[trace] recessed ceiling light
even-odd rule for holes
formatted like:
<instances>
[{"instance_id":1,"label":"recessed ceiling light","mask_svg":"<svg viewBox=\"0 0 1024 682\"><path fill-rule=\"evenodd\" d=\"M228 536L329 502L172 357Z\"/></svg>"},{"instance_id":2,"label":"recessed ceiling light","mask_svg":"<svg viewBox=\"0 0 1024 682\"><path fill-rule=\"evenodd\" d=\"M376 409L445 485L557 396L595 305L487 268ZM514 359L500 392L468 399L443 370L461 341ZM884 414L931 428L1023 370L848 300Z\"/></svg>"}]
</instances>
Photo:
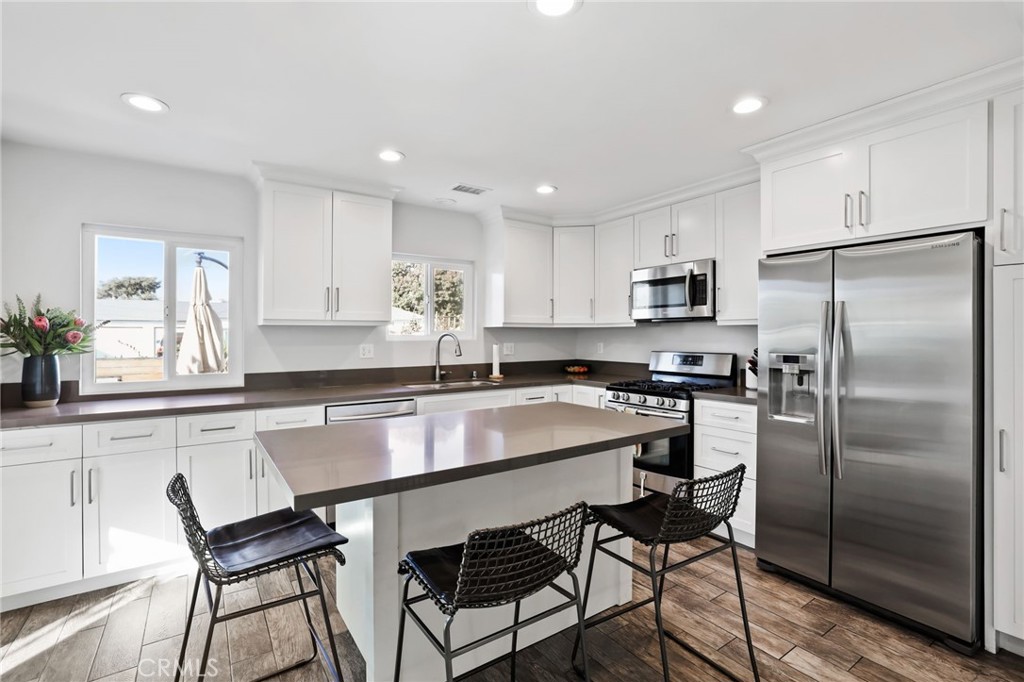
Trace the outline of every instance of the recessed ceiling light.
<instances>
[{"instance_id":1,"label":"recessed ceiling light","mask_svg":"<svg viewBox=\"0 0 1024 682\"><path fill-rule=\"evenodd\" d=\"M530 4L531 8L543 16L552 17L557 17L564 16L573 12L582 4L582 0L530 0Z\"/></svg>"},{"instance_id":2,"label":"recessed ceiling light","mask_svg":"<svg viewBox=\"0 0 1024 682\"><path fill-rule=\"evenodd\" d=\"M127 92L121 95L122 101L142 111L153 113L168 111L169 107L166 103L151 96L139 93Z\"/></svg>"},{"instance_id":3,"label":"recessed ceiling light","mask_svg":"<svg viewBox=\"0 0 1024 682\"><path fill-rule=\"evenodd\" d=\"M379 154L379 158L384 161L391 162L398 162L405 158L405 154L399 151L391 149L384 149Z\"/></svg>"},{"instance_id":4,"label":"recessed ceiling light","mask_svg":"<svg viewBox=\"0 0 1024 682\"><path fill-rule=\"evenodd\" d=\"M740 114L746 114L755 112L761 109L766 103L766 99L762 97L746 97L736 102L733 106L733 112Z\"/></svg>"},{"instance_id":5,"label":"recessed ceiling light","mask_svg":"<svg viewBox=\"0 0 1024 682\"><path fill-rule=\"evenodd\" d=\"M440 197L434 199L435 203L439 205L446 206L454 205L457 203L455 199Z\"/></svg>"},{"instance_id":6,"label":"recessed ceiling light","mask_svg":"<svg viewBox=\"0 0 1024 682\"><path fill-rule=\"evenodd\" d=\"M542 194L551 194L558 190L556 186L548 184L543 184L536 188L537 193Z\"/></svg>"}]
</instances>

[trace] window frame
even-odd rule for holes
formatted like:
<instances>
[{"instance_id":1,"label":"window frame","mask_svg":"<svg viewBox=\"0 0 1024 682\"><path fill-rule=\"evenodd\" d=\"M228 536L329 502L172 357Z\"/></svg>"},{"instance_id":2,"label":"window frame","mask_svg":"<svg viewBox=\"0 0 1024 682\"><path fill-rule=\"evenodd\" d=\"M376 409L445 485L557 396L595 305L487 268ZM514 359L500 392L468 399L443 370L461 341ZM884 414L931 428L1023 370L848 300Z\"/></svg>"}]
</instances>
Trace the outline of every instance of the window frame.
<instances>
[{"instance_id":1,"label":"window frame","mask_svg":"<svg viewBox=\"0 0 1024 682\"><path fill-rule=\"evenodd\" d=\"M120 382L97 382L94 351L80 361L80 390L81 395L183 391L244 386L244 239L240 237L216 236L169 230L86 223L82 225L81 244L81 278L82 286L80 312L84 318L95 323L96 265L96 247L98 237L107 237L157 241L163 243L164 255L162 286L164 290L164 346L163 361L164 379L156 381ZM229 255L229 299L228 303L229 337L228 371L224 373L181 375L176 373L174 344L167 341L176 339L177 273L177 248L226 251Z\"/></svg>"},{"instance_id":2,"label":"window frame","mask_svg":"<svg viewBox=\"0 0 1024 682\"><path fill-rule=\"evenodd\" d=\"M410 335L392 334L390 331L391 321L385 327L385 336L387 341L435 341L444 333L456 333L461 340L472 340L476 338L475 314L475 263L471 261L395 252L390 260L420 263L425 266L424 318L429 331L421 335ZM464 271L464 296L463 313L465 330L452 332L434 330L434 291L433 272L435 268L446 269L456 269ZM392 295L394 282L391 281Z\"/></svg>"}]
</instances>

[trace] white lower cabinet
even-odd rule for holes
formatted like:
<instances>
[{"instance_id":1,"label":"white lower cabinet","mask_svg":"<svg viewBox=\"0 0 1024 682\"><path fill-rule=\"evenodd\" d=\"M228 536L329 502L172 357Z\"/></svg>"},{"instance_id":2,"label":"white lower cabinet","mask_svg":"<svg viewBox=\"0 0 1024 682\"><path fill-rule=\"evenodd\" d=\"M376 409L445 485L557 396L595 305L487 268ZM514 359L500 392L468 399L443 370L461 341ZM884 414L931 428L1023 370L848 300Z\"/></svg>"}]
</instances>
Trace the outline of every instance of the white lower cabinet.
<instances>
[{"instance_id":1,"label":"white lower cabinet","mask_svg":"<svg viewBox=\"0 0 1024 682\"><path fill-rule=\"evenodd\" d=\"M267 468L273 465L268 462L267 454L259 453L256 459L256 492L257 514L264 514L282 508L290 507L290 503L283 488Z\"/></svg>"},{"instance_id":2,"label":"white lower cabinet","mask_svg":"<svg viewBox=\"0 0 1024 682\"><path fill-rule=\"evenodd\" d=\"M552 397L553 402L573 403L573 386L570 384L563 384L561 385L556 385L551 387Z\"/></svg>"},{"instance_id":3,"label":"white lower cabinet","mask_svg":"<svg viewBox=\"0 0 1024 682\"><path fill-rule=\"evenodd\" d=\"M421 415L425 414L493 408L510 406L515 403L516 393L514 389L498 389L434 396L424 396L416 398L417 406L417 414Z\"/></svg>"},{"instance_id":4,"label":"white lower cabinet","mask_svg":"<svg viewBox=\"0 0 1024 682\"><path fill-rule=\"evenodd\" d=\"M178 523L176 510L167 499L165 490L176 469L176 455L174 447L154 450L88 457L84 458L84 511L83 534L84 577L88 578L113 572L159 563L182 556L176 541Z\"/></svg>"},{"instance_id":5,"label":"white lower cabinet","mask_svg":"<svg viewBox=\"0 0 1024 682\"><path fill-rule=\"evenodd\" d=\"M603 408L605 391L604 388L591 386L573 385L573 400L574 404L597 408Z\"/></svg>"},{"instance_id":6,"label":"white lower cabinet","mask_svg":"<svg viewBox=\"0 0 1024 682\"><path fill-rule=\"evenodd\" d=\"M0 527L2 531L2 551L0 555L0 593L5 596L75 581L82 578L82 459L73 458L0 467Z\"/></svg>"},{"instance_id":7,"label":"white lower cabinet","mask_svg":"<svg viewBox=\"0 0 1024 682\"><path fill-rule=\"evenodd\" d=\"M250 437L250 440L190 446L177 449L177 470L186 476L194 504L205 529L209 529L257 515L257 503L255 447Z\"/></svg>"},{"instance_id":8,"label":"white lower cabinet","mask_svg":"<svg viewBox=\"0 0 1024 682\"><path fill-rule=\"evenodd\" d=\"M757 471L756 462L756 406L744 404L710 400L695 400L694 405L694 477L700 478L727 471L742 463L746 469L737 508L731 522L740 543L753 547L755 536L755 512ZM728 533L723 525L717 531L722 534Z\"/></svg>"},{"instance_id":9,"label":"white lower cabinet","mask_svg":"<svg viewBox=\"0 0 1024 682\"><path fill-rule=\"evenodd\" d=\"M544 386L542 387L533 387L516 389L515 394L515 405L524 405L538 403L553 402L552 386Z\"/></svg>"}]
</instances>

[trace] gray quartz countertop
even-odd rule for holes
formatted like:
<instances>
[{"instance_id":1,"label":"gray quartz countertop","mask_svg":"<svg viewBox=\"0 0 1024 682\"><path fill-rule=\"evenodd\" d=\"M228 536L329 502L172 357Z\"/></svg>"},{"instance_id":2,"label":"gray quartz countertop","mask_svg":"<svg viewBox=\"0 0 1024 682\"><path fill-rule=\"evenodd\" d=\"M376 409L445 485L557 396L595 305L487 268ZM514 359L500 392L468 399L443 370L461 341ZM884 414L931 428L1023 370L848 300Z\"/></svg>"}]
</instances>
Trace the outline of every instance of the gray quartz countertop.
<instances>
[{"instance_id":1,"label":"gray quartz countertop","mask_svg":"<svg viewBox=\"0 0 1024 682\"><path fill-rule=\"evenodd\" d=\"M508 376L496 386L446 388L410 388L398 383L379 383L322 387L252 390L232 390L199 394L165 395L155 397L91 400L63 403L51 408L4 408L0 413L0 428L16 428L128 419L163 417L191 414L358 401L492 390L575 383L603 388L606 384L626 378L621 376L592 374L583 379L570 377L561 373Z\"/></svg>"},{"instance_id":2,"label":"gray quartz countertop","mask_svg":"<svg viewBox=\"0 0 1024 682\"><path fill-rule=\"evenodd\" d=\"M702 400L717 400L721 401L752 405L757 405L757 389L747 389L742 386L734 387L692 392L692 398Z\"/></svg>"},{"instance_id":3,"label":"gray quartz countertop","mask_svg":"<svg viewBox=\"0 0 1024 682\"><path fill-rule=\"evenodd\" d=\"M688 434L689 427L671 419L639 416L564 403L552 403L393 418L290 430L257 432L256 439L294 495L294 509L305 509L352 501L478 477L619 448L657 439Z\"/></svg>"}]
</instances>

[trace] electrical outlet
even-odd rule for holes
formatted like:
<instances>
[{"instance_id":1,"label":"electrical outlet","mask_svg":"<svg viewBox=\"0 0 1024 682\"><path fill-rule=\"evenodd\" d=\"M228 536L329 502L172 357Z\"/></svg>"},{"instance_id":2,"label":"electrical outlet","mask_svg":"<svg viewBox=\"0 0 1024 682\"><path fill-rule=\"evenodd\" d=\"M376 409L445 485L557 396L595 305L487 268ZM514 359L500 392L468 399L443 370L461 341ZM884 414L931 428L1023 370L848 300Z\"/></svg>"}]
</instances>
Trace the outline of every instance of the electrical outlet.
<instances>
[{"instance_id":1,"label":"electrical outlet","mask_svg":"<svg viewBox=\"0 0 1024 682\"><path fill-rule=\"evenodd\" d=\"M514 347L514 343L507 342L503 344L502 354L506 356L513 356L515 351Z\"/></svg>"},{"instance_id":2,"label":"electrical outlet","mask_svg":"<svg viewBox=\"0 0 1024 682\"><path fill-rule=\"evenodd\" d=\"M604 343L599 341L596 345L596 353L599 354L603 354L604 352Z\"/></svg>"},{"instance_id":3,"label":"electrical outlet","mask_svg":"<svg viewBox=\"0 0 1024 682\"><path fill-rule=\"evenodd\" d=\"M365 359L374 358L374 348L373 344L361 344L359 347L359 357Z\"/></svg>"}]
</instances>

